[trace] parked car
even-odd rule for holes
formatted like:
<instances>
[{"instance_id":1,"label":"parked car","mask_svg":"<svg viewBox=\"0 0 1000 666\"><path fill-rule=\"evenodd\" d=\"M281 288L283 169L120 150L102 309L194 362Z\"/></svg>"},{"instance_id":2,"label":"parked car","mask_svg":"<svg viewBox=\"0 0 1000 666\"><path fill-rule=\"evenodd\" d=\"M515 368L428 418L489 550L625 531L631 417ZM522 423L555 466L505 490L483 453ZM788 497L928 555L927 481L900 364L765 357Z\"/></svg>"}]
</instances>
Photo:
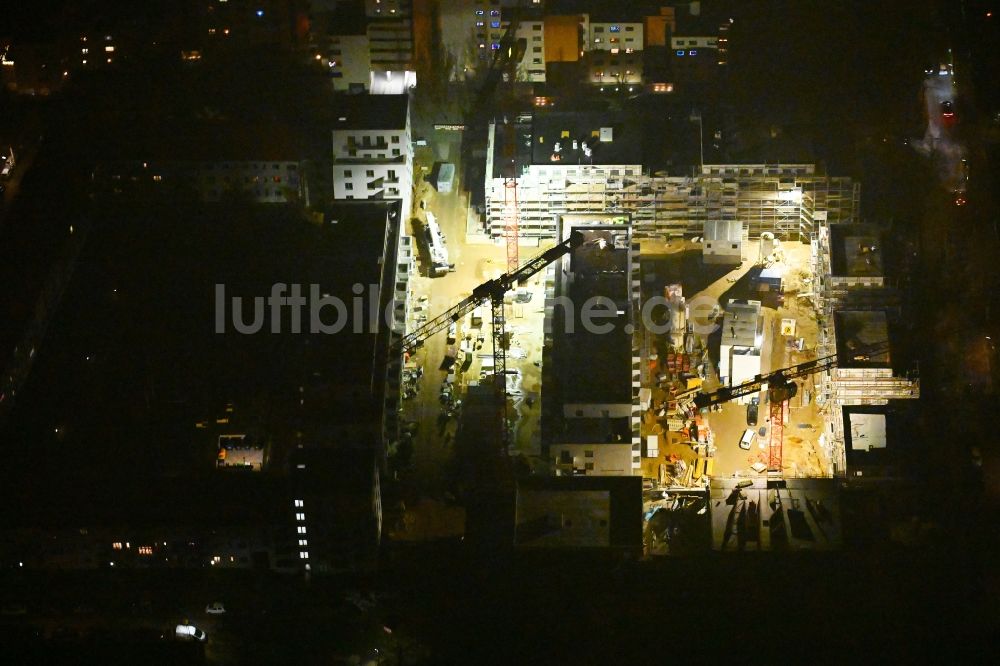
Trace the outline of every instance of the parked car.
<instances>
[{"instance_id":1,"label":"parked car","mask_svg":"<svg viewBox=\"0 0 1000 666\"><path fill-rule=\"evenodd\" d=\"M205 611L207 614L218 615L225 614L226 610L222 602L213 602L206 606Z\"/></svg>"},{"instance_id":2,"label":"parked car","mask_svg":"<svg viewBox=\"0 0 1000 666\"><path fill-rule=\"evenodd\" d=\"M747 405L747 413L746 417L748 426L757 426L759 415L759 396L754 396Z\"/></svg>"},{"instance_id":3,"label":"parked car","mask_svg":"<svg viewBox=\"0 0 1000 666\"><path fill-rule=\"evenodd\" d=\"M204 631L193 625L187 624L178 624L175 629L175 637L180 640L204 642L207 640L207 636Z\"/></svg>"},{"instance_id":4,"label":"parked car","mask_svg":"<svg viewBox=\"0 0 1000 666\"><path fill-rule=\"evenodd\" d=\"M953 120L955 115L952 101L946 100L940 104L942 118L947 122Z\"/></svg>"},{"instance_id":5,"label":"parked car","mask_svg":"<svg viewBox=\"0 0 1000 666\"><path fill-rule=\"evenodd\" d=\"M748 450L750 449L756 436L756 432L751 428L749 428L744 431L743 435L740 440L739 445L740 449Z\"/></svg>"}]
</instances>

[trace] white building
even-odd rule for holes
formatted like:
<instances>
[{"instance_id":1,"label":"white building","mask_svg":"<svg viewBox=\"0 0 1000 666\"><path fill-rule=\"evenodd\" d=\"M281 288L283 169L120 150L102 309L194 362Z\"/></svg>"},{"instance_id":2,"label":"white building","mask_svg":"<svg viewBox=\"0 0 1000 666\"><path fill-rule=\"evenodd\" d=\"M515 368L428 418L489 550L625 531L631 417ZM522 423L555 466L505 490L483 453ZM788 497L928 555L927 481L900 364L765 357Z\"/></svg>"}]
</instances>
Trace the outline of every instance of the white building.
<instances>
[{"instance_id":1,"label":"white building","mask_svg":"<svg viewBox=\"0 0 1000 666\"><path fill-rule=\"evenodd\" d=\"M644 45L643 22L596 21L588 20L585 24L584 51L606 50L612 53L641 51Z\"/></svg>"},{"instance_id":2,"label":"white building","mask_svg":"<svg viewBox=\"0 0 1000 666\"><path fill-rule=\"evenodd\" d=\"M530 20L520 21L515 32L515 40L525 39L525 49L524 56L518 64L517 73L517 79L522 81L539 82L545 82L546 78L545 61L544 20Z\"/></svg>"},{"instance_id":3,"label":"white building","mask_svg":"<svg viewBox=\"0 0 1000 666\"><path fill-rule=\"evenodd\" d=\"M408 95L357 95L345 97L333 128L333 174L334 198L338 200L398 199L402 202L401 215L408 220L412 197L412 152Z\"/></svg>"},{"instance_id":4,"label":"white building","mask_svg":"<svg viewBox=\"0 0 1000 666\"><path fill-rule=\"evenodd\" d=\"M660 239L673 235L702 235L706 220L740 220L750 239L768 231L781 239L810 239L821 223L854 222L860 205L860 185L848 177L827 176L810 164L709 164L692 167L688 175L653 173L643 164L644 129L639 121L621 114L538 112L529 121L491 125L488 136L484 231L496 239L503 235L507 181L516 177L520 236L554 239L560 214L611 214L631 218L634 237Z\"/></svg>"},{"instance_id":5,"label":"white building","mask_svg":"<svg viewBox=\"0 0 1000 666\"><path fill-rule=\"evenodd\" d=\"M718 264L737 265L742 262L744 245L742 224L735 220L705 220L702 250L704 264Z\"/></svg>"},{"instance_id":6,"label":"white building","mask_svg":"<svg viewBox=\"0 0 1000 666\"><path fill-rule=\"evenodd\" d=\"M748 301L730 300L725 309L720 346L719 379L723 385L734 386L752 379L760 373L761 359L761 347L763 340L763 319L760 301Z\"/></svg>"}]
</instances>

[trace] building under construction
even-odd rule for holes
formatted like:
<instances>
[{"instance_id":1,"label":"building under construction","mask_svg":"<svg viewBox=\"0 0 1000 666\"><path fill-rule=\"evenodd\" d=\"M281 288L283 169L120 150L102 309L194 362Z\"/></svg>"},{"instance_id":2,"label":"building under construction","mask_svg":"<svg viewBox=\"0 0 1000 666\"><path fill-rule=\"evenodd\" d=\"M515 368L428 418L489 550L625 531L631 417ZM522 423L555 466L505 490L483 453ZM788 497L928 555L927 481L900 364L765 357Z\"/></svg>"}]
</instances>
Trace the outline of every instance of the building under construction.
<instances>
[{"instance_id":1,"label":"building under construction","mask_svg":"<svg viewBox=\"0 0 1000 666\"><path fill-rule=\"evenodd\" d=\"M811 164L707 164L684 167L690 176L650 169L643 158L644 124L622 113L584 113L545 112L522 116L517 122L490 124L485 189L485 233L497 239L504 233L511 167L516 178L520 236L554 239L560 214L617 214L631 218L635 239L660 239L681 235L701 235L707 221L739 221L752 239L768 231L780 239L808 241L821 223L836 224L857 221L861 186L848 177L828 176Z\"/></svg>"}]
</instances>

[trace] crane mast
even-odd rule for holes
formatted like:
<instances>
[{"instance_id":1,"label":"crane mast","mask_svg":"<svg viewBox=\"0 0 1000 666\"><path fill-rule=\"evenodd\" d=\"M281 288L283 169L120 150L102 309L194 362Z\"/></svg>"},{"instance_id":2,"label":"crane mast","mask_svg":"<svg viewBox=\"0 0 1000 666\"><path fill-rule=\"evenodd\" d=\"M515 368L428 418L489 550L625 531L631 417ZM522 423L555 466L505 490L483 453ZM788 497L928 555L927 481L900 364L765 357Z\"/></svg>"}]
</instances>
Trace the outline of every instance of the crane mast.
<instances>
[{"instance_id":1,"label":"crane mast","mask_svg":"<svg viewBox=\"0 0 1000 666\"><path fill-rule=\"evenodd\" d=\"M506 337L504 307L504 296L515 285L525 281L554 261L569 253L583 243L583 234L574 231L569 238L531 259L516 269L479 285L467 296L446 311L421 325L398 341L389 348L388 358L392 359L405 352L411 352L420 347L427 338L445 329L488 300L491 304L492 316L492 338L494 359L496 392L500 404L499 411L501 422L501 441L505 452L508 444L506 377Z\"/></svg>"}]
</instances>

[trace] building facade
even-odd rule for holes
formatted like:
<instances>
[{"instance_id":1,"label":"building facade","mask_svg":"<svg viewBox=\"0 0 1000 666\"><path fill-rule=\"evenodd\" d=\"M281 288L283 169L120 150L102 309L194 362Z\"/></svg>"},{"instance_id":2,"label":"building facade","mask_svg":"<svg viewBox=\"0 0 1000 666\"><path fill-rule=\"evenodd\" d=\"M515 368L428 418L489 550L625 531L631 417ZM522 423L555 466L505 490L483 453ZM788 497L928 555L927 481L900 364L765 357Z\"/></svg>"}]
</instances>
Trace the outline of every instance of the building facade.
<instances>
[{"instance_id":1,"label":"building facade","mask_svg":"<svg viewBox=\"0 0 1000 666\"><path fill-rule=\"evenodd\" d=\"M604 139L591 136L603 123L595 119L592 130L563 132L536 114L532 121L514 125L491 124L488 137L484 232L496 239L503 235L506 185L513 174L507 167L515 159L520 234L525 237L554 238L560 214L618 214L631 218L634 238L662 238L674 235L701 235L707 220L739 221L751 239L769 231L780 239L809 240L820 222L831 224L856 221L860 203L860 185L850 178L820 174L813 164L706 164L689 176L666 175L651 171L641 163L641 150L632 136L627 148L614 147L631 128L626 124L608 119L618 127ZM534 148L512 156L505 154L505 144L526 142ZM587 143L588 147L570 152L574 141ZM553 148L560 143L559 158L540 147Z\"/></svg>"},{"instance_id":2,"label":"building facade","mask_svg":"<svg viewBox=\"0 0 1000 666\"><path fill-rule=\"evenodd\" d=\"M339 200L393 199L401 200L401 216L408 218L412 200L412 151L408 95L356 95L348 98L339 114L332 133L334 199Z\"/></svg>"}]
</instances>

